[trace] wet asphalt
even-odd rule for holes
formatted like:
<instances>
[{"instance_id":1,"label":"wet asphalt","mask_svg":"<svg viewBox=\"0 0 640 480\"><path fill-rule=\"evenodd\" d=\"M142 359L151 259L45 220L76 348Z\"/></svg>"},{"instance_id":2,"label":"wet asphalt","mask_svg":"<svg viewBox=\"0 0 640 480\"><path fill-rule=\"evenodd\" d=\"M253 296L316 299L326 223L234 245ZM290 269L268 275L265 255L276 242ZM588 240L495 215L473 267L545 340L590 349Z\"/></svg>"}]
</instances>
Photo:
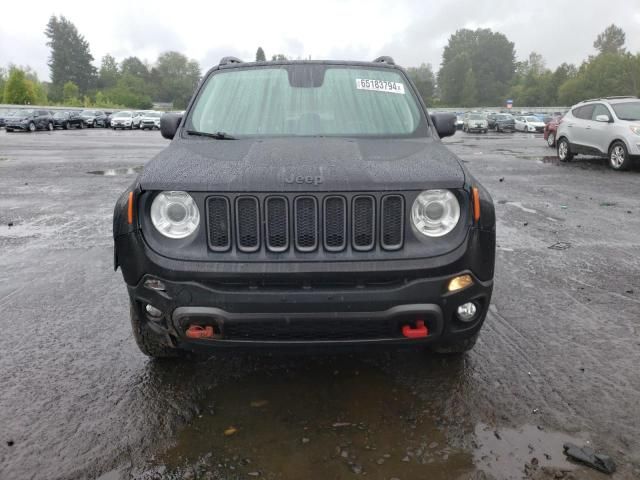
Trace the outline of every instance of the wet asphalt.
<instances>
[{"instance_id":1,"label":"wet asphalt","mask_svg":"<svg viewBox=\"0 0 640 480\"><path fill-rule=\"evenodd\" d=\"M477 347L463 358L437 357L414 351L326 354L313 356L232 354L179 362L153 362L139 353L130 331L126 290L120 273L112 270L111 216L114 202L147 160L168 144L157 132L86 130L0 135L0 479L151 479L196 478L343 479L518 479L522 478L629 479L640 477L640 165L625 174L608 170L604 160L586 158L559 165L539 134L458 134L445 141L494 196L498 221L498 246L494 298ZM565 460L561 445L568 440L612 455L619 467L611 478Z\"/></svg>"}]
</instances>

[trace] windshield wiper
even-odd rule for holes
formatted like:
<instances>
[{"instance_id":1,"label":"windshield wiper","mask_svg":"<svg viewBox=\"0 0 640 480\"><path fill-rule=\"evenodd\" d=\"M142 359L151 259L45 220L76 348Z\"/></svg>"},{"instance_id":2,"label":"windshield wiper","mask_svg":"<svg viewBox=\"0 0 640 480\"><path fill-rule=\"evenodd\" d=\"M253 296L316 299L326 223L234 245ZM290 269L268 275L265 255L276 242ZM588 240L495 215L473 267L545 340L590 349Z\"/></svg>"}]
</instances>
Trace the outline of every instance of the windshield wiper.
<instances>
[{"instance_id":1,"label":"windshield wiper","mask_svg":"<svg viewBox=\"0 0 640 480\"><path fill-rule=\"evenodd\" d=\"M207 137L222 140L237 140L233 136L221 131L213 133L204 132L193 130L187 130L186 133L190 135Z\"/></svg>"}]
</instances>

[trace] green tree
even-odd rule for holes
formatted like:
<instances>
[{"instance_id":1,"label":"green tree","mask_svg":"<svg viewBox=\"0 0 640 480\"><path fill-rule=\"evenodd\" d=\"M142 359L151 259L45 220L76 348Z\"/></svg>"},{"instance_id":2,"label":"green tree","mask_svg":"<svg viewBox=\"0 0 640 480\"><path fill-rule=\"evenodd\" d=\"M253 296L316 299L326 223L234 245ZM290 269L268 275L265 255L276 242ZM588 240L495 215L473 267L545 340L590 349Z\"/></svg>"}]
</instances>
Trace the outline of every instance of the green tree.
<instances>
[{"instance_id":1,"label":"green tree","mask_svg":"<svg viewBox=\"0 0 640 480\"><path fill-rule=\"evenodd\" d=\"M277 55L273 55L271 61L285 61L289 59L283 54L275 54Z\"/></svg>"},{"instance_id":2,"label":"green tree","mask_svg":"<svg viewBox=\"0 0 640 480\"><path fill-rule=\"evenodd\" d=\"M0 67L0 98L2 98L4 93L4 87L6 83L8 75L8 72L6 68Z\"/></svg>"},{"instance_id":3,"label":"green tree","mask_svg":"<svg viewBox=\"0 0 640 480\"><path fill-rule=\"evenodd\" d=\"M99 71L98 84L98 88L104 89L105 88L110 88L116 85L120 74L118 64L113 56L107 54L102 58L101 62L101 66Z\"/></svg>"},{"instance_id":4,"label":"green tree","mask_svg":"<svg viewBox=\"0 0 640 480\"><path fill-rule=\"evenodd\" d=\"M415 85L425 104L432 104L435 96L435 78L431 64L423 64L418 67L412 67L407 69L407 73Z\"/></svg>"},{"instance_id":5,"label":"green tree","mask_svg":"<svg viewBox=\"0 0 640 480\"><path fill-rule=\"evenodd\" d=\"M151 73L152 79L156 86L155 99L161 102L172 102L174 108L179 109L185 108L199 81L201 76L199 64L194 60L190 60L184 55L178 52L169 51L160 55L154 68Z\"/></svg>"},{"instance_id":6,"label":"green tree","mask_svg":"<svg viewBox=\"0 0 640 480\"><path fill-rule=\"evenodd\" d=\"M63 89L63 101L65 105L76 105L79 101L80 92L78 87L73 81L69 81L64 84Z\"/></svg>"},{"instance_id":7,"label":"green tree","mask_svg":"<svg viewBox=\"0 0 640 480\"><path fill-rule=\"evenodd\" d=\"M611 24L601 33L597 37L593 44L594 48L599 51L600 54L623 54L625 50L624 46L626 38L625 32L614 24Z\"/></svg>"},{"instance_id":8,"label":"green tree","mask_svg":"<svg viewBox=\"0 0 640 480\"><path fill-rule=\"evenodd\" d=\"M121 66L120 70L123 75L127 74L139 77L144 79L148 78L149 74L149 70L145 64L137 57L129 57L125 59L121 62Z\"/></svg>"},{"instance_id":9,"label":"green tree","mask_svg":"<svg viewBox=\"0 0 640 480\"><path fill-rule=\"evenodd\" d=\"M4 87L3 102L7 104L17 104L21 105L34 104L36 103L35 93L33 90L33 83L26 78L24 71L18 68L12 68L9 73L9 75Z\"/></svg>"},{"instance_id":10,"label":"green tree","mask_svg":"<svg viewBox=\"0 0 640 480\"><path fill-rule=\"evenodd\" d=\"M478 92L476 78L474 72L470 67L466 73L464 77L463 85L461 93L461 106L466 107L472 107L478 105Z\"/></svg>"},{"instance_id":11,"label":"green tree","mask_svg":"<svg viewBox=\"0 0 640 480\"><path fill-rule=\"evenodd\" d=\"M438 85L443 103L451 105L460 105L463 98L463 88L467 78L469 69L471 69L476 87L476 101L478 105L490 105L501 104L505 98L515 73L515 55L514 44L508 40L504 34L486 29L471 30L463 29L455 32L449 39L443 53L441 68L438 74Z\"/></svg>"},{"instance_id":12,"label":"green tree","mask_svg":"<svg viewBox=\"0 0 640 480\"><path fill-rule=\"evenodd\" d=\"M100 101L104 103L108 103L136 109L149 109L153 106L151 98L148 94L148 89L147 84L144 79L130 74L124 74L118 80L115 86L101 93ZM98 101L98 96L96 93L96 104Z\"/></svg>"},{"instance_id":13,"label":"green tree","mask_svg":"<svg viewBox=\"0 0 640 480\"><path fill-rule=\"evenodd\" d=\"M256 61L258 62L262 62L266 61L266 58L264 50L263 51L262 47L258 47L256 54Z\"/></svg>"},{"instance_id":14,"label":"green tree","mask_svg":"<svg viewBox=\"0 0 640 480\"><path fill-rule=\"evenodd\" d=\"M93 58L90 52L88 43L77 30L74 24L63 16L51 16L44 33L49 40L47 44L52 50L48 61L52 86L51 91L54 98L60 99L62 95L62 90L65 83L72 80L79 88L81 93L87 92L94 84L96 69L92 64Z\"/></svg>"}]
</instances>

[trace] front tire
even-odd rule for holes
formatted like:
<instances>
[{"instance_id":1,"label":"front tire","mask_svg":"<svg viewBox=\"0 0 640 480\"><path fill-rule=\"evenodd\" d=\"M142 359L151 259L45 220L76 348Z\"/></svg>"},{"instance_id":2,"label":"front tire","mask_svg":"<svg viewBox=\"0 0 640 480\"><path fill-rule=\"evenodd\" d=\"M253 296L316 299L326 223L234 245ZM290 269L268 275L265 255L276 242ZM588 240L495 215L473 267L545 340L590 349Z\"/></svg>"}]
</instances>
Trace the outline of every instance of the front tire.
<instances>
[{"instance_id":1,"label":"front tire","mask_svg":"<svg viewBox=\"0 0 640 480\"><path fill-rule=\"evenodd\" d=\"M555 136L556 136L555 132L550 132L547 138L547 144L550 148L554 148L556 143L556 141Z\"/></svg>"},{"instance_id":2,"label":"front tire","mask_svg":"<svg viewBox=\"0 0 640 480\"><path fill-rule=\"evenodd\" d=\"M47 125L47 127L48 131L52 131L54 130L54 126L52 122L49 122Z\"/></svg>"},{"instance_id":3,"label":"front tire","mask_svg":"<svg viewBox=\"0 0 640 480\"><path fill-rule=\"evenodd\" d=\"M431 346L429 350L437 354L448 355L460 355L472 350L476 343L479 336L479 332L477 332L470 337L458 340L440 345L432 347Z\"/></svg>"},{"instance_id":4,"label":"front tire","mask_svg":"<svg viewBox=\"0 0 640 480\"><path fill-rule=\"evenodd\" d=\"M63 129L66 130L68 130L70 125L69 122L65 122L63 125Z\"/></svg>"},{"instance_id":5,"label":"front tire","mask_svg":"<svg viewBox=\"0 0 640 480\"><path fill-rule=\"evenodd\" d=\"M619 141L615 141L609 149L609 165L613 170L622 171L627 170L631 164L631 160L626 146L623 142Z\"/></svg>"},{"instance_id":6,"label":"front tire","mask_svg":"<svg viewBox=\"0 0 640 480\"><path fill-rule=\"evenodd\" d=\"M31 132L35 132L36 130L36 126L34 122L30 122L28 126L28 131Z\"/></svg>"},{"instance_id":7,"label":"front tire","mask_svg":"<svg viewBox=\"0 0 640 480\"><path fill-rule=\"evenodd\" d=\"M180 351L168 345L166 338L155 332L149 327L148 322L141 314L141 306L130 299L130 319L135 340L141 352L150 357L155 358L175 358L180 356Z\"/></svg>"},{"instance_id":8,"label":"front tire","mask_svg":"<svg viewBox=\"0 0 640 480\"><path fill-rule=\"evenodd\" d=\"M557 143L557 153L558 159L562 162L569 162L573 159L574 155L571 151L570 144L566 138L562 137Z\"/></svg>"}]
</instances>

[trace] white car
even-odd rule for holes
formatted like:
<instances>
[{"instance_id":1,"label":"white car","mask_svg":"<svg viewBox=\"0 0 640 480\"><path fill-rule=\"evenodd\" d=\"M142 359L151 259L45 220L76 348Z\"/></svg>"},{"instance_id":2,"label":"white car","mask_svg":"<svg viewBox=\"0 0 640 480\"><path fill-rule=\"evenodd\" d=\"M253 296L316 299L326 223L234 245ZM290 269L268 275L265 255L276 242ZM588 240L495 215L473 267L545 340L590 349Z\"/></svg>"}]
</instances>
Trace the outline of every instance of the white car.
<instances>
[{"instance_id":1,"label":"white car","mask_svg":"<svg viewBox=\"0 0 640 480\"><path fill-rule=\"evenodd\" d=\"M155 129L160 129L160 119L163 113L159 112L152 111L150 112L145 112L141 119L140 123L139 128L143 130L148 129L152 130Z\"/></svg>"},{"instance_id":2,"label":"white car","mask_svg":"<svg viewBox=\"0 0 640 480\"><path fill-rule=\"evenodd\" d=\"M478 132L487 133L488 129L488 122L486 118L483 114L477 113L470 113L464 115L463 131L468 132L476 131Z\"/></svg>"},{"instance_id":3,"label":"white car","mask_svg":"<svg viewBox=\"0 0 640 480\"><path fill-rule=\"evenodd\" d=\"M113 130L120 129L132 129L134 116L133 112L129 111L121 111L113 114L110 121L111 127Z\"/></svg>"},{"instance_id":4,"label":"white car","mask_svg":"<svg viewBox=\"0 0 640 480\"><path fill-rule=\"evenodd\" d=\"M515 116L515 130L520 131L532 133L541 133L544 131L545 123L539 118L535 116L532 115L528 116Z\"/></svg>"},{"instance_id":5,"label":"white car","mask_svg":"<svg viewBox=\"0 0 640 480\"><path fill-rule=\"evenodd\" d=\"M558 126L556 134L557 151L559 160L565 162L570 161L576 154L584 154L608 158L609 166L615 170L625 170L629 168L634 160L640 158L640 100L636 97L608 97L599 99L585 101L573 106L570 111L565 114Z\"/></svg>"}]
</instances>

